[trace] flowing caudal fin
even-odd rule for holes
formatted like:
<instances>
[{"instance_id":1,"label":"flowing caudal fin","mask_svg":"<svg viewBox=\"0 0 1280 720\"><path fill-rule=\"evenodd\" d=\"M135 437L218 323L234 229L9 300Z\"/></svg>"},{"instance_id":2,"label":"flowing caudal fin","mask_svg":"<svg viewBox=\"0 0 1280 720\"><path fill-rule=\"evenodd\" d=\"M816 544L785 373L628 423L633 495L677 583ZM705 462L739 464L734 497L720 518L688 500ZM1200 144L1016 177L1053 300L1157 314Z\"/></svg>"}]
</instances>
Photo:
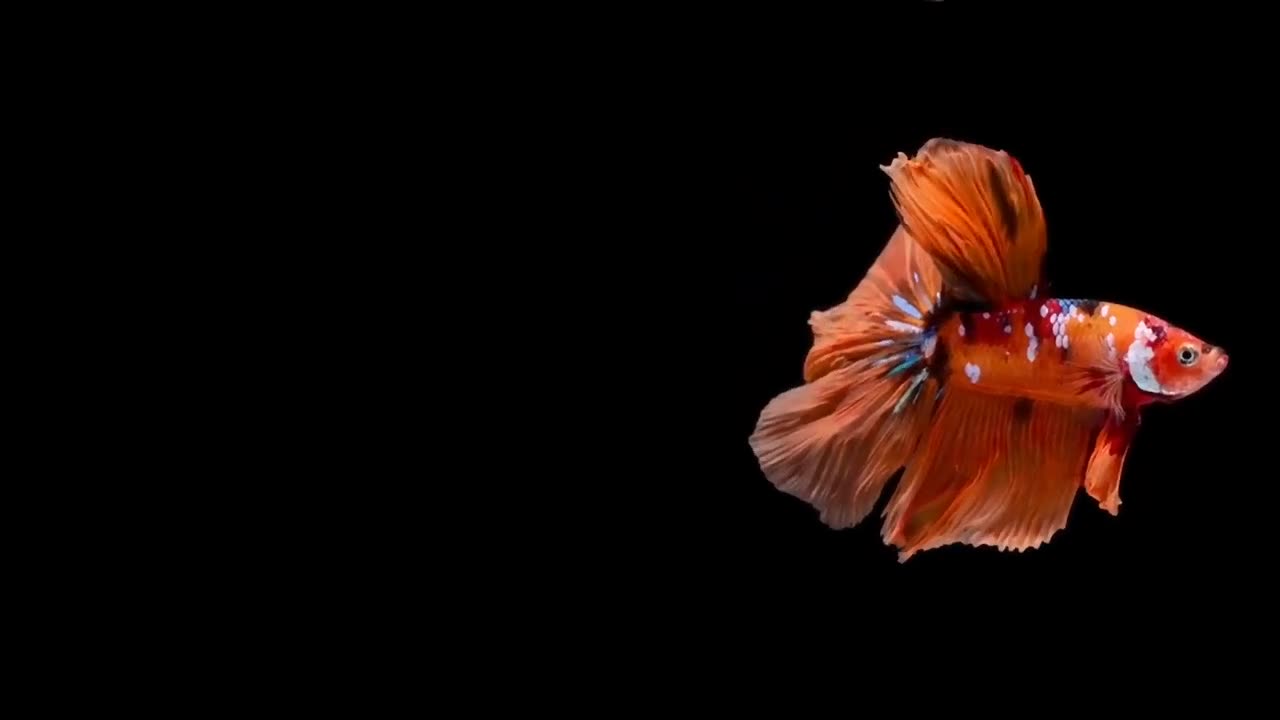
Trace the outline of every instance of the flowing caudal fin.
<instances>
[{"instance_id":1,"label":"flowing caudal fin","mask_svg":"<svg viewBox=\"0 0 1280 720\"><path fill-rule=\"evenodd\" d=\"M1120 504L1119 487L1124 462L1138 426L1139 417L1136 411L1120 419L1114 414L1109 415L1106 423L1098 436L1086 471L1084 485L1086 492L1097 501L1101 507L1113 515L1118 514Z\"/></svg>"},{"instance_id":2,"label":"flowing caudal fin","mask_svg":"<svg viewBox=\"0 0 1280 720\"><path fill-rule=\"evenodd\" d=\"M763 410L749 442L767 479L781 490L806 501L818 510L822 521L833 528L857 525L871 510L889 478L905 463L927 426L939 384L931 370L939 356L932 316L942 283L937 268L902 229L898 229L861 282L843 303L810 317L815 340L804 366L805 383L772 399Z\"/></svg>"},{"instance_id":3,"label":"flowing caudal fin","mask_svg":"<svg viewBox=\"0 0 1280 720\"><path fill-rule=\"evenodd\" d=\"M1047 243L1045 221L1030 176L1024 174L1017 160L1003 151L997 151L978 145L935 137L924 144L914 159L901 154L883 169L891 178L891 194L903 226L938 264L944 278L944 295L963 301L994 303L1033 296L1042 280L1042 265Z\"/></svg>"},{"instance_id":4,"label":"flowing caudal fin","mask_svg":"<svg viewBox=\"0 0 1280 720\"><path fill-rule=\"evenodd\" d=\"M927 435L909 465L886 511L882 532L885 542L898 547L901 562L918 552L955 543L994 546L1004 550L1023 550L1040 546L1065 526L1073 500L1082 482L1093 441L1104 415L1101 411L1066 407L1046 402L984 394L965 389L954 382L948 385Z\"/></svg>"}]
</instances>

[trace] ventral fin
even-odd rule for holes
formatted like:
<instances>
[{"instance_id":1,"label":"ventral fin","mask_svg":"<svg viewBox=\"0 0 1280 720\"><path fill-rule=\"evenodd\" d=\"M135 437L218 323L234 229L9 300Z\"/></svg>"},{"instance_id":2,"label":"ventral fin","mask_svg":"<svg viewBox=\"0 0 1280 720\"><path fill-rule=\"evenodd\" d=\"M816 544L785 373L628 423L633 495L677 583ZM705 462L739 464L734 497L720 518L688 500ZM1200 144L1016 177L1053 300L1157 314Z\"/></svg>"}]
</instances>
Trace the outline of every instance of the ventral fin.
<instances>
[{"instance_id":1,"label":"ventral fin","mask_svg":"<svg viewBox=\"0 0 1280 720\"><path fill-rule=\"evenodd\" d=\"M970 143L935 137L924 144L913 159L901 154L883 169L891 179L891 192L901 223L938 265L944 279L944 294L958 301L996 303L1031 297L1043 288L1042 265L1047 244L1045 219L1030 177L1024 173L1017 160L1005 152Z\"/></svg>"},{"instance_id":2,"label":"ventral fin","mask_svg":"<svg viewBox=\"0 0 1280 720\"><path fill-rule=\"evenodd\" d=\"M1084 484L1086 492L1099 503L1100 507L1113 515L1117 515L1121 501L1119 495L1119 485L1123 467L1128 450L1136 433L1140 417L1134 412L1121 419L1114 414L1110 415L1098 435L1087 467Z\"/></svg>"}]
</instances>

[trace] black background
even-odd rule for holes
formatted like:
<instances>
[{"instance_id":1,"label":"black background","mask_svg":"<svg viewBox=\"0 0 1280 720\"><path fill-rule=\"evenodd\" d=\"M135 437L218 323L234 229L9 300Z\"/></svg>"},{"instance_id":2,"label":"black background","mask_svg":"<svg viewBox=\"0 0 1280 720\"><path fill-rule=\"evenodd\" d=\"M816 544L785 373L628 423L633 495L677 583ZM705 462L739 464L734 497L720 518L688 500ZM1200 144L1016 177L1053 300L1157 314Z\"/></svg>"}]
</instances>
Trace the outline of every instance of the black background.
<instances>
[{"instance_id":1,"label":"black background","mask_svg":"<svg viewBox=\"0 0 1280 720\"><path fill-rule=\"evenodd\" d=\"M693 65L681 82L665 88L657 150L663 166L646 177L648 196L677 211L662 216L645 250L684 283L651 287L644 301L649 318L671 309L670 325L658 324L656 342L635 352L667 360L641 380L669 389L672 396L631 406L644 457L656 462L623 492L653 500L658 514L626 530L662 588L684 602L710 589L717 609L765 598L773 613L805 625L858 624L903 600L955 610L959 603L1078 618L1102 630L1167 613L1207 630L1254 628L1269 617L1273 516L1271 431L1274 404L1268 311L1275 281L1267 251L1274 241L1272 151L1277 115L1259 89L1254 59L1167 48L1158 55L1133 49L1082 60L1080 49L1049 48L1012 34L1017 49L945 38L945 23L924 24L917 45L942 44L904 68L891 53L783 53L740 65L727 60ZM761 474L747 441L761 409L775 395L799 383L810 340L808 313L840 302L859 281L897 225L881 165L937 135L980 143L1014 154L1033 178L1050 227L1048 274L1054 296L1094 298L1142 308L1223 347L1233 358L1229 371L1194 397L1146 411L1121 480L1121 512L1113 518L1081 490L1066 528L1041 548L1017 554L960 545L928 551L902 564L879 537L879 516L893 483L869 518L854 530L830 531L809 506L774 489ZM973 52L946 54L962 44Z\"/></svg>"}]
</instances>

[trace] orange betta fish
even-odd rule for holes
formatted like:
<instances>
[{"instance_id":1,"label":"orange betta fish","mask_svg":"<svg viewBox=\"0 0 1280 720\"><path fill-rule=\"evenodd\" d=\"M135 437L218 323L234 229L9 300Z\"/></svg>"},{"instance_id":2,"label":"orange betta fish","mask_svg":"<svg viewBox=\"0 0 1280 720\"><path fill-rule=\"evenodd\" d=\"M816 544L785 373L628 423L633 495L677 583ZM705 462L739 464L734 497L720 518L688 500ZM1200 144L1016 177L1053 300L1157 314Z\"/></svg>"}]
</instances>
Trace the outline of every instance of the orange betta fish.
<instances>
[{"instance_id":1,"label":"orange betta fish","mask_svg":"<svg viewBox=\"0 0 1280 720\"><path fill-rule=\"evenodd\" d=\"M824 523L834 528L857 526L870 512L892 475L906 468L883 513L882 540L897 548L900 563L921 551L957 543L1019 551L1042 545L1066 525L1070 507L1080 486L1110 514L1118 514L1121 470L1145 405L1188 397L1221 374L1229 362L1226 352L1143 310L1097 300L1037 297L1046 247L1046 223L1030 177L1009 154L977 145L939 138L926 142L914 159L900 153L885 170L900 224L871 268L843 303L810 316L814 340L804 364L804 384L775 397L762 411L750 442L765 475L776 487L813 505Z\"/></svg>"}]
</instances>

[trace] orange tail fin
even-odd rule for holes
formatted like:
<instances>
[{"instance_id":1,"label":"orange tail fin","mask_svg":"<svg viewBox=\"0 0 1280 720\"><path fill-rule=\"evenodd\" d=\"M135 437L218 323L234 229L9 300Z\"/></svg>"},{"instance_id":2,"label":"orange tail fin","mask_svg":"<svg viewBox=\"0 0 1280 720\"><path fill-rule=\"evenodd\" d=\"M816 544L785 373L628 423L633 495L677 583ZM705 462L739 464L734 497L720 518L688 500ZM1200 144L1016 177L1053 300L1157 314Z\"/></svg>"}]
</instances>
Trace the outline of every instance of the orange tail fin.
<instances>
[{"instance_id":1,"label":"orange tail fin","mask_svg":"<svg viewBox=\"0 0 1280 720\"><path fill-rule=\"evenodd\" d=\"M767 478L779 489L813 504L825 524L836 528L856 525L869 513L890 477L906 462L928 424L939 384L932 374L939 356L931 315L936 309L942 281L935 265L900 227L859 285L841 305L811 315L815 343L804 364L805 384L776 396L762 411L750 443Z\"/></svg>"},{"instance_id":2,"label":"orange tail fin","mask_svg":"<svg viewBox=\"0 0 1280 720\"><path fill-rule=\"evenodd\" d=\"M995 302L1030 297L1041 281L1042 264L1047 242L1045 220L1030 177L1024 174L1018 161L1007 153L964 142L935 138L925 143L913 159L901 154L883 169L891 179L891 194L903 226L917 240L921 249L933 257L943 274L946 295L961 300Z\"/></svg>"}]
</instances>

